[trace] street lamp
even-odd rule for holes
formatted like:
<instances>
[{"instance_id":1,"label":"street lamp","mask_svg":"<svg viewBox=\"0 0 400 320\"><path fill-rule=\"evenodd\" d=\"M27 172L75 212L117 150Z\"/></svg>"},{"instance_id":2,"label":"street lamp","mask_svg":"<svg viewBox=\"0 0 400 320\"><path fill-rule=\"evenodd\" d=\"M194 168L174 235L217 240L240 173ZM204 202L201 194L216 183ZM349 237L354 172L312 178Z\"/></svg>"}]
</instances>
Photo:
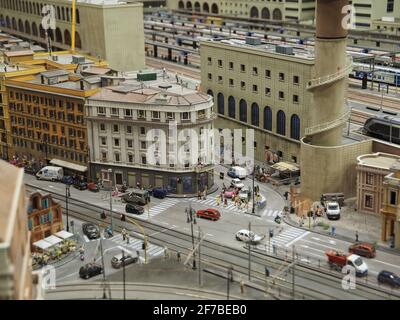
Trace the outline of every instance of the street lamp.
<instances>
[{"instance_id":1,"label":"street lamp","mask_svg":"<svg viewBox=\"0 0 400 320\"><path fill-rule=\"evenodd\" d=\"M187 223L191 223L191 234L192 238L193 254L193 264L192 269L195 270L196 268L195 252L194 237L193 224L196 224L195 212L193 208L192 209L191 205L190 203L189 208L186 208L185 211L187 215Z\"/></svg>"},{"instance_id":2,"label":"street lamp","mask_svg":"<svg viewBox=\"0 0 400 320\"><path fill-rule=\"evenodd\" d=\"M110 216L111 230L112 235L113 233L113 217L112 200L112 194L113 190L112 183L112 170L111 168L109 169L108 170L110 181L110 212Z\"/></svg>"},{"instance_id":3,"label":"street lamp","mask_svg":"<svg viewBox=\"0 0 400 320\"><path fill-rule=\"evenodd\" d=\"M230 290L230 282L233 282L233 267L234 266L230 265L227 271L227 300L229 300Z\"/></svg>"},{"instance_id":4,"label":"street lamp","mask_svg":"<svg viewBox=\"0 0 400 320\"><path fill-rule=\"evenodd\" d=\"M68 199L70 196L70 185L68 184L66 184L66 191L65 195L66 199L66 216L67 232L69 232L69 214L68 203Z\"/></svg>"}]
</instances>

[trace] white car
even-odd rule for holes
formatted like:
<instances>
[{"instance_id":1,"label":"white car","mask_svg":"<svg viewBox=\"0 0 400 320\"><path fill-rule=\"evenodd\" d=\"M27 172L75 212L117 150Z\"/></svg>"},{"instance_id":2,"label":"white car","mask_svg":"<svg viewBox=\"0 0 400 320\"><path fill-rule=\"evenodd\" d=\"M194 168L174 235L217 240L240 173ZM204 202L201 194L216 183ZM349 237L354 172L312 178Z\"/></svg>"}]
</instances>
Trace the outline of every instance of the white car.
<instances>
[{"instance_id":1,"label":"white car","mask_svg":"<svg viewBox=\"0 0 400 320\"><path fill-rule=\"evenodd\" d=\"M339 204L336 202L328 202L326 205L326 215L329 220L336 220L340 219L340 212L341 212Z\"/></svg>"},{"instance_id":2,"label":"white car","mask_svg":"<svg viewBox=\"0 0 400 320\"><path fill-rule=\"evenodd\" d=\"M254 232L244 229L242 229L237 232L235 236L237 241L250 242L253 244L257 244L262 241L263 237L254 233Z\"/></svg>"},{"instance_id":3,"label":"white car","mask_svg":"<svg viewBox=\"0 0 400 320\"><path fill-rule=\"evenodd\" d=\"M238 193L240 199L245 201L249 201L252 194L251 193L250 189L247 187L243 188L239 191L239 195Z\"/></svg>"},{"instance_id":4,"label":"white car","mask_svg":"<svg viewBox=\"0 0 400 320\"><path fill-rule=\"evenodd\" d=\"M240 179L236 178L234 180L233 178L231 182L231 186L232 186L236 188L240 189L244 187L244 185Z\"/></svg>"}]
</instances>

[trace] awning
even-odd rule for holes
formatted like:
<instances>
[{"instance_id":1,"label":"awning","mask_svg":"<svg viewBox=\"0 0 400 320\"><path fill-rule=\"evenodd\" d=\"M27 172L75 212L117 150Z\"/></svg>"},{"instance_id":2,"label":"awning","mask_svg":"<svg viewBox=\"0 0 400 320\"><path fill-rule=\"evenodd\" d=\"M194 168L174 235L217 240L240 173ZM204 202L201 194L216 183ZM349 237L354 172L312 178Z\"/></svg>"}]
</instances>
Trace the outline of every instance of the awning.
<instances>
[{"instance_id":1,"label":"awning","mask_svg":"<svg viewBox=\"0 0 400 320\"><path fill-rule=\"evenodd\" d=\"M50 236L44 239L45 241L50 243L51 245L55 245L63 241L63 240L58 237L57 237L53 235Z\"/></svg>"},{"instance_id":2,"label":"awning","mask_svg":"<svg viewBox=\"0 0 400 320\"><path fill-rule=\"evenodd\" d=\"M271 166L271 168L275 169L279 171L285 171L296 172L300 170L299 167L293 164L285 162L280 162Z\"/></svg>"},{"instance_id":3,"label":"awning","mask_svg":"<svg viewBox=\"0 0 400 320\"><path fill-rule=\"evenodd\" d=\"M74 234L66 231L64 230L62 230L54 234L56 236L62 239L66 239L70 238L74 236Z\"/></svg>"},{"instance_id":4,"label":"awning","mask_svg":"<svg viewBox=\"0 0 400 320\"><path fill-rule=\"evenodd\" d=\"M42 240L37 241L33 243L34 246L39 248L43 250L44 250L52 246L52 244L42 239Z\"/></svg>"},{"instance_id":5,"label":"awning","mask_svg":"<svg viewBox=\"0 0 400 320\"><path fill-rule=\"evenodd\" d=\"M73 163L62 160L56 159L52 159L50 162L51 164L65 168L80 172L85 172L87 171L87 167L85 166L83 166Z\"/></svg>"}]
</instances>

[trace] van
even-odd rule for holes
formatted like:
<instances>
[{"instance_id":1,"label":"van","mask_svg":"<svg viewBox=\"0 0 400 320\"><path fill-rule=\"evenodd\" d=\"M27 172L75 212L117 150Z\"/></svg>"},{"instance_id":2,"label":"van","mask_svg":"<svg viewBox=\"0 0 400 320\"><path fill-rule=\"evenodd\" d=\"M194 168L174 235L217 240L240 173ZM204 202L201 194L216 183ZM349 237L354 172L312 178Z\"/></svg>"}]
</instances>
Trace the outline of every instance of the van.
<instances>
[{"instance_id":1,"label":"van","mask_svg":"<svg viewBox=\"0 0 400 320\"><path fill-rule=\"evenodd\" d=\"M321 204L324 205L324 203L329 201L338 202L340 207L344 206L344 194L342 193L326 193L321 196Z\"/></svg>"},{"instance_id":2,"label":"van","mask_svg":"<svg viewBox=\"0 0 400 320\"><path fill-rule=\"evenodd\" d=\"M326 215L329 220L336 220L340 219L340 212L341 210L338 202L327 202L326 205Z\"/></svg>"},{"instance_id":3,"label":"van","mask_svg":"<svg viewBox=\"0 0 400 320\"><path fill-rule=\"evenodd\" d=\"M64 169L60 167L50 166L46 166L39 170L36 174L36 178L39 180L40 180L61 181L64 175L63 170Z\"/></svg>"},{"instance_id":4,"label":"van","mask_svg":"<svg viewBox=\"0 0 400 320\"><path fill-rule=\"evenodd\" d=\"M227 175L233 178L237 178L242 179L246 178L247 174L247 170L244 168L238 166L234 166L229 169Z\"/></svg>"}]
</instances>

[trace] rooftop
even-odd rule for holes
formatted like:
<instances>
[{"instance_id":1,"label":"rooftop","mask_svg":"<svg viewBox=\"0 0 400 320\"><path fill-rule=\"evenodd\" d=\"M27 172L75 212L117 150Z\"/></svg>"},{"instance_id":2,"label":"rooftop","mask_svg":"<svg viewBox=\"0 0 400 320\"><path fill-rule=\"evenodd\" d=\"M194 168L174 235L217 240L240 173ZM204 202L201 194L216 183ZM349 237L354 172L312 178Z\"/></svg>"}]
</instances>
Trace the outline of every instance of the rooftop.
<instances>
[{"instance_id":1,"label":"rooftop","mask_svg":"<svg viewBox=\"0 0 400 320\"><path fill-rule=\"evenodd\" d=\"M396 164L399 159L400 161L400 156L396 156L396 155L378 152L379 153L362 155L357 158L358 164L359 165L366 166L374 168L388 170L388 171Z\"/></svg>"}]
</instances>

